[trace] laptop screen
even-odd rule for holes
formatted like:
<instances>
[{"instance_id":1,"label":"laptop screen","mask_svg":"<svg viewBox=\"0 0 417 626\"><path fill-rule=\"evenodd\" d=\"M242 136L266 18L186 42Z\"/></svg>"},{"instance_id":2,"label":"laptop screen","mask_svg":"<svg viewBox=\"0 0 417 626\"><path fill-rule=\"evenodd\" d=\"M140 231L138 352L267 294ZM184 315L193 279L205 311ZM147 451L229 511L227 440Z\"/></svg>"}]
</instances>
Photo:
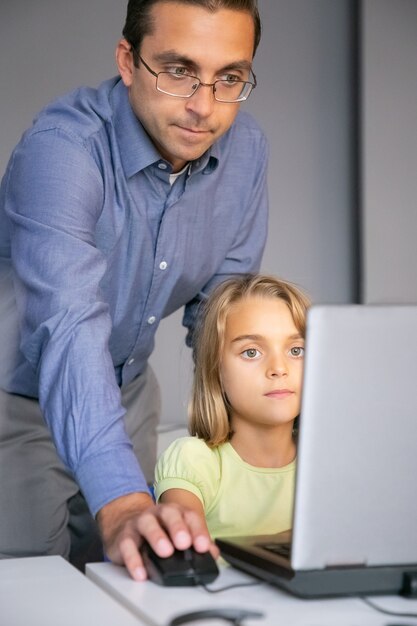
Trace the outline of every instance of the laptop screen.
<instances>
[{"instance_id":1,"label":"laptop screen","mask_svg":"<svg viewBox=\"0 0 417 626\"><path fill-rule=\"evenodd\" d=\"M314 569L344 565L376 565L417 562L417 504L415 479L417 468L417 307L405 306L313 306L308 317L304 379L299 441L293 533L292 566L296 569Z\"/></svg>"}]
</instances>

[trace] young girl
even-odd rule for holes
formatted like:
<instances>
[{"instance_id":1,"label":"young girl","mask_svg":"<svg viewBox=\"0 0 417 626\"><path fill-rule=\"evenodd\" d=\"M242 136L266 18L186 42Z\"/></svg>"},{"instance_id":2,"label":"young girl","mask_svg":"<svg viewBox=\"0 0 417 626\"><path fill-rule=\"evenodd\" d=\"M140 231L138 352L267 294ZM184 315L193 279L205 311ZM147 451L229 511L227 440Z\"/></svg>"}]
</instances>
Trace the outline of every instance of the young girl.
<instances>
[{"instance_id":1,"label":"young girl","mask_svg":"<svg viewBox=\"0 0 417 626\"><path fill-rule=\"evenodd\" d=\"M155 495L160 502L176 502L196 511L205 519L212 537L252 534L269 534L291 529L296 449L294 422L300 411L306 313L309 303L307 297L294 285L267 275L244 275L227 281L218 286L206 302L196 338L195 353L195 376L189 412L189 432L194 436L177 439L160 457L156 470Z\"/></svg>"}]
</instances>

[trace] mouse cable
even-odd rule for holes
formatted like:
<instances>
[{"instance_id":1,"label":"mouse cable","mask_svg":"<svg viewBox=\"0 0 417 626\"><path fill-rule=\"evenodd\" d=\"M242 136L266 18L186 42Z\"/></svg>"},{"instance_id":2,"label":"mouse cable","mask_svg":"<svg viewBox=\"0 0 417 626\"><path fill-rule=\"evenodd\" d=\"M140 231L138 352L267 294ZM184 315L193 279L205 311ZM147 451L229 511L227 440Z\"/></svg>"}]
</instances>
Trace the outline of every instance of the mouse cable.
<instances>
[{"instance_id":1,"label":"mouse cable","mask_svg":"<svg viewBox=\"0 0 417 626\"><path fill-rule=\"evenodd\" d=\"M253 581L255 582L243 583L237 583L218 588L211 588L206 585L207 584L201 583L200 582L200 586L207 592L210 593L218 593L240 587L244 587L255 586L260 585L264 583L264 581Z\"/></svg>"},{"instance_id":2,"label":"mouse cable","mask_svg":"<svg viewBox=\"0 0 417 626\"><path fill-rule=\"evenodd\" d=\"M415 618L417 617L417 613L399 612L389 610L381 607L377 604L372 601L367 597L361 596L359 597L362 601L373 609L377 611L387 615L396 617Z\"/></svg>"},{"instance_id":3,"label":"mouse cable","mask_svg":"<svg viewBox=\"0 0 417 626\"><path fill-rule=\"evenodd\" d=\"M231 623L234 626L243 626L243 620L254 618L260 618L265 617L263 613L256 611L238 609L228 608L222 609L212 609L196 611L179 615L175 617L169 622L168 626L180 626L187 623L198 621L198 620L219 618Z\"/></svg>"}]
</instances>

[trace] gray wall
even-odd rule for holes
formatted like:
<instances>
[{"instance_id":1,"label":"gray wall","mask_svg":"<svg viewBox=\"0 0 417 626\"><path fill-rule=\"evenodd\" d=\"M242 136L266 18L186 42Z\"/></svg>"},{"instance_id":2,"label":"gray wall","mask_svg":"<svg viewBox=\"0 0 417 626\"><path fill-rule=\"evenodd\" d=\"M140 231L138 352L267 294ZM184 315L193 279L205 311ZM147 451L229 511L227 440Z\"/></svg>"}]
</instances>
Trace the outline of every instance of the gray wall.
<instances>
[{"instance_id":1,"label":"gray wall","mask_svg":"<svg viewBox=\"0 0 417 626\"><path fill-rule=\"evenodd\" d=\"M269 240L264 260L264 268L297 282L308 289L315 299L324 302L347 302L354 296L354 281L351 271L353 259L351 212L351 102L352 98L351 71L351 2L342 0L261 0L260 8L264 26L263 38L255 63L260 88L247 103L267 132L271 147L269 184L271 207Z\"/></svg>"},{"instance_id":2,"label":"gray wall","mask_svg":"<svg viewBox=\"0 0 417 626\"><path fill-rule=\"evenodd\" d=\"M82 84L93 86L116 73L114 58L115 43L120 35L125 14L126 0L4 0L0 4L0 71L1 83L0 108L0 173L3 173L10 153L22 133L31 122L37 111L53 98Z\"/></svg>"},{"instance_id":3,"label":"gray wall","mask_svg":"<svg viewBox=\"0 0 417 626\"><path fill-rule=\"evenodd\" d=\"M269 185L271 208L269 235L263 269L296 281L310 292L316 302L350 302L355 294L355 255L351 184L352 127L350 106L352 97L351 68L351 2L347 0L259 0L264 26L263 38L254 65L259 86L245 106L255 114L269 137L271 150ZM52 98L80 84L94 85L115 73L114 48L121 31L125 10L125 0L16 0L0 4L0 74L2 81L0 104L0 172L4 170L10 152L35 113ZM181 311L163 321L158 332L156 352L151 359L161 381L163 393L163 422L185 422L185 408L191 376L190 356L183 343L184 333L181 327Z\"/></svg>"},{"instance_id":4,"label":"gray wall","mask_svg":"<svg viewBox=\"0 0 417 626\"><path fill-rule=\"evenodd\" d=\"M363 73L362 90L363 191L362 202L363 228L363 301L371 303L384 302L417 302L417 38L417 0L364 0L362 14L362 69Z\"/></svg>"}]
</instances>

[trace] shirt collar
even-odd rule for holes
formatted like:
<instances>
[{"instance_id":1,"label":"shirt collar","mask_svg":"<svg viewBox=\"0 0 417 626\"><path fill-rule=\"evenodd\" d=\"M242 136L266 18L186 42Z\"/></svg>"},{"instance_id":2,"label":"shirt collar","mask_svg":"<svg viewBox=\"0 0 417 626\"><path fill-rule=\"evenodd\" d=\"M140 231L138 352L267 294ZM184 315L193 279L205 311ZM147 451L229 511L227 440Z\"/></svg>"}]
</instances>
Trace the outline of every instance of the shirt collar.
<instances>
[{"instance_id":1,"label":"shirt collar","mask_svg":"<svg viewBox=\"0 0 417 626\"><path fill-rule=\"evenodd\" d=\"M113 116L115 133L118 141L121 160L127 179L154 162L160 160L160 156L143 127L135 115L131 107L128 96L128 90L120 79L114 87L110 96L111 105L114 111Z\"/></svg>"},{"instance_id":2,"label":"shirt collar","mask_svg":"<svg viewBox=\"0 0 417 626\"><path fill-rule=\"evenodd\" d=\"M115 85L110 96L110 100L113 111L114 127L120 151L120 156L127 179L152 164L161 161L161 157L145 130L133 111L128 98L128 90L120 79ZM209 174L216 169L221 155L220 147L217 141L203 156L192 162L190 168L190 175L201 171L205 174Z\"/></svg>"},{"instance_id":3,"label":"shirt collar","mask_svg":"<svg viewBox=\"0 0 417 626\"><path fill-rule=\"evenodd\" d=\"M210 174L217 168L219 159L219 154L220 152L218 144L216 143L204 154L198 159L192 162L191 162L189 172L191 176L196 173L201 172L204 174Z\"/></svg>"}]
</instances>

